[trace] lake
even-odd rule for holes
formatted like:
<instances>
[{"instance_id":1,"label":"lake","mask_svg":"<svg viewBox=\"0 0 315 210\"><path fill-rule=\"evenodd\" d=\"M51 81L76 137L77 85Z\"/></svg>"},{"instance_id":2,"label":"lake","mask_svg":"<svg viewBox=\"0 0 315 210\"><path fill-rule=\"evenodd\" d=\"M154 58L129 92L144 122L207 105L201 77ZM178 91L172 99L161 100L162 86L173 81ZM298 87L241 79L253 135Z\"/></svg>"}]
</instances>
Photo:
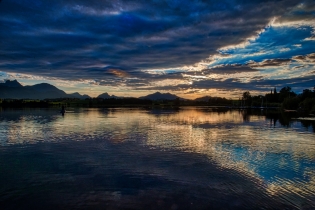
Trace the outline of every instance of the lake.
<instances>
[{"instance_id":1,"label":"lake","mask_svg":"<svg viewBox=\"0 0 315 210\"><path fill-rule=\"evenodd\" d=\"M167 109L134 109L120 108L98 109L68 109L64 117L55 109L40 109L0 110L0 209L174 209L315 209L315 121L301 121L287 114L269 110L229 110L204 107L185 107L177 110Z\"/></svg>"}]
</instances>

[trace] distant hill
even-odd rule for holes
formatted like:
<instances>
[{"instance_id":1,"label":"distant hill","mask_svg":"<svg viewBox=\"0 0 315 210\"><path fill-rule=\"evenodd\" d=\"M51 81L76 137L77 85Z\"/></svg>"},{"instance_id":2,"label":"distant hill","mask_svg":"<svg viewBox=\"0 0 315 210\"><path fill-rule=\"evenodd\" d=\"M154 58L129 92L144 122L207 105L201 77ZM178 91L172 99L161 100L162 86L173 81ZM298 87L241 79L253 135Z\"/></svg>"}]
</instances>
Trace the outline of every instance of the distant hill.
<instances>
[{"instance_id":1,"label":"distant hill","mask_svg":"<svg viewBox=\"0 0 315 210\"><path fill-rule=\"evenodd\" d=\"M124 98L122 97L118 97L114 95L110 95L106 92L104 93L103 93L96 97L99 98L107 99L110 98Z\"/></svg>"},{"instance_id":2,"label":"distant hill","mask_svg":"<svg viewBox=\"0 0 315 210\"><path fill-rule=\"evenodd\" d=\"M96 97L99 98L104 98L105 99L110 98L110 95L106 92L104 93L103 93Z\"/></svg>"},{"instance_id":3,"label":"distant hill","mask_svg":"<svg viewBox=\"0 0 315 210\"><path fill-rule=\"evenodd\" d=\"M158 100L173 100L177 98L179 98L179 97L173 94L168 93L164 93L156 92L157 93L150 94L146 96L140 97L140 99Z\"/></svg>"},{"instance_id":4,"label":"distant hill","mask_svg":"<svg viewBox=\"0 0 315 210\"><path fill-rule=\"evenodd\" d=\"M205 96L203 97L202 97L194 99L194 101L210 101L208 100L213 98L210 96Z\"/></svg>"},{"instance_id":5,"label":"distant hill","mask_svg":"<svg viewBox=\"0 0 315 210\"><path fill-rule=\"evenodd\" d=\"M226 105L231 104L230 100L227 99L223 97L224 98L220 97L217 97L206 96L198 98L197 98L193 101L198 102L205 102L209 105Z\"/></svg>"},{"instance_id":6,"label":"distant hill","mask_svg":"<svg viewBox=\"0 0 315 210\"><path fill-rule=\"evenodd\" d=\"M21 99L38 99L59 98L72 98L76 96L86 98L85 96L75 94L75 96L71 95L73 94L68 94L63 91L52 85L47 83L43 83L30 86L24 86L20 84L17 80L9 81L11 80L7 80L3 83L0 83L0 98Z\"/></svg>"},{"instance_id":7,"label":"distant hill","mask_svg":"<svg viewBox=\"0 0 315 210\"><path fill-rule=\"evenodd\" d=\"M40 92L55 91L59 92L60 93L64 94L65 92L61 90L50 84L46 83L39 83L41 84L36 84L32 86L25 86L25 87L34 89L35 90Z\"/></svg>"},{"instance_id":8,"label":"distant hill","mask_svg":"<svg viewBox=\"0 0 315 210\"><path fill-rule=\"evenodd\" d=\"M75 93L69 94L68 95L69 98L77 98L81 99L92 98L90 96L85 94L83 95L79 94L81 93L76 92Z\"/></svg>"},{"instance_id":9,"label":"distant hill","mask_svg":"<svg viewBox=\"0 0 315 210\"><path fill-rule=\"evenodd\" d=\"M26 88L34 91L34 96L30 97L31 98L37 98L41 99L48 98L61 98L68 97L68 96L64 91L59 89L52 85L47 83L40 83L42 84L38 84L31 86L26 86L23 88L27 89Z\"/></svg>"}]
</instances>

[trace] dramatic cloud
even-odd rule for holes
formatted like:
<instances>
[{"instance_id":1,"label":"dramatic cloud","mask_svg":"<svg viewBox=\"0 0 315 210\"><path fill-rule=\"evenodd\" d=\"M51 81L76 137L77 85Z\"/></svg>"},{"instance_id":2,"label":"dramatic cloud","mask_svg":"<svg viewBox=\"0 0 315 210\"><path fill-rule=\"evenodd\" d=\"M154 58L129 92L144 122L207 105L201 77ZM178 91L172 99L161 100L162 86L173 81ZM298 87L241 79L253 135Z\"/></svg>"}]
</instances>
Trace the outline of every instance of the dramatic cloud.
<instances>
[{"instance_id":1,"label":"dramatic cloud","mask_svg":"<svg viewBox=\"0 0 315 210\"><path fill-rule=\"evenodd\" d=\"M308 61L312 63L315 63L315 53L312 53L304 56L300 55L295 56L292 58L293 60L302 61Z\"/></svg>"},{"instance_id":2,"label":"dramatic cloud","mask_svg":"<svg viewBox=\"0 0 315 210\"><path fill-rule=\"evenodd\" d=\"M278 67L282 65L288 64L291 60L292 59L269 59L265 60L261 61L263 62L258 62L250 61L248 64L249 66L253 68L270 67Z\"/></svg>"},{"instance_id":3,"label":"dramatic cloud","mask_svg":"<svg viewBox=\"0 0 315 210\"><path fill-rule=\"evenodd\" d=\"M210 69L208 69L206 70L209 75L209 73L218 74L232 74L244 72L255 72L259 70L257 70L252 68L252 66L237 64L229 64L225 65L219 65Z\"/></svg>"},{"instance_id":4,"label":"dramatic cloud","mask_svg":"<svg viewBox=\"0 0 315 210\"><path fill-rule=\"evenodd\" d=\"M304 1L292 0L273 1L259 0L249 1L211 0L207 1L195 0L141 0L135 1L125 0L107 1L91 0L87 1L79 0L62 1L17 0L13 1L0 1L0 71L11 75L15 73L67 81L85 81L88 86L93 80L97 86L118 87L122 90L138 89L157 90L165 89L172 90L215 88L220 89L241 89L255 85L254 81L265 81L264 88L282 79L299 79L297 72L303 69L302 78L314 71L314 61L315 43L314 38L315 6L314 1L308 0ZM258 90L264 90L262 85Z\"/></svg>"}]
</instances>

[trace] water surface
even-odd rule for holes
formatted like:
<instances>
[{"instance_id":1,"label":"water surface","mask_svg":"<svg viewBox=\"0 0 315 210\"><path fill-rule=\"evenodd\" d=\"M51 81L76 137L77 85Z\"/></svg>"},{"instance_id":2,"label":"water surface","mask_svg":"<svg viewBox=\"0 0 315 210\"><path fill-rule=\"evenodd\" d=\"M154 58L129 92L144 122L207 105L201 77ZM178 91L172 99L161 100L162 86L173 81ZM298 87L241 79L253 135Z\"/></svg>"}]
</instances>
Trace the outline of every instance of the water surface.
<instances>
[{"instance_id":1,"label":"water surface","mask_svg":"<svg viewBox=\"0 0 315 210\"><path fill-rule=\"evenodd\" d=\"M48 109L2 110L0 114L0 202L5 209L54 208L102 209L221 209L315 209L315 121L305 121L291 120L290 116L272 111L219 110L208 108L187 107L176 110L112 109L69 109L63 118L57 110Z\"/></svg>"}]
</instances>

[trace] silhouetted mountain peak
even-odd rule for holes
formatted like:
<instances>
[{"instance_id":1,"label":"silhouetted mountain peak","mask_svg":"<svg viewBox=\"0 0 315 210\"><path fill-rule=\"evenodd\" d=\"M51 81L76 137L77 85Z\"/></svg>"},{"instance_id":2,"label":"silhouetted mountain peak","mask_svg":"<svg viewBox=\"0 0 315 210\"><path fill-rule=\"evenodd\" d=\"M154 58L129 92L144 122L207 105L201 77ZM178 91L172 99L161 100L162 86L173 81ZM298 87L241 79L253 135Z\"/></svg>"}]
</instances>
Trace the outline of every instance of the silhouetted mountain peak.
<instances>
[{"instance_id":1,"label":"silhouetted mountain peak","mask_svg":"<svg viewBox=\"0 0 315 210\"><path fill-rule=\"evenodd\" d=\"M65 95L65 92L59 89L53 85L46 83L39 83L41 84L36 84L32 86L30 86L31 88L36 90L40 92L52 91L56 91L60 92L60 91L64 93Z\"/></svg>"},{"instance_id":2,"label":"silhouetted mountain peak","mask_svg":"<svg viewBox=\"0 0 315 210\"><path fill-rule=\"evenodd\" d=\"M32 86L34 87L52 87L56 88L56 87L48 83L39 83L41 84L36 84Z\"/></svg>"},{"instance_id":3,"label":"silhouetted mountain peak","mask_svg":"<svg viewBox=\"0 0 315 210\"><path fill-rule=\"evenodd\" d=\"M96 97L99 98L107 99L110 98L114 98L118 99L121 98L125 98L123 97L116 96L114 95L110 95L106 92L104 93L103 93Z\"/></svg>"},{"instance_id":4,"label":"silhouetted mountain peak","mask_svg":"<svg viewBox=\"0 0 315 210\"><path fill-rule=\"evenodd\" d=\"M205 97L200 97L195 99L195 101L210 101L208 100L214 97L209 96L203 96Z\"/></svg>"},{"instance_id":5,"label":"silhouetted mountain peak","mask_svg":"<svg viewBox=\"0 0 315 210\"><path fill-rule=\"evenodd\" d=\"M81 93L76 92L75 93L69 94L67 95L70 97L82 99L88 98L92 98L90 96L85 94L83 95L79 94Z\"/></svg>"},{"instance_id":6,"label":"silhouetted mountain peak","mask_svg":"<svg viewBox=\"0 0 315 210\"><path fill-rule=\"evenodd\" d=\"M162 99L169 100L173 100L177 98L179 98L179 97L173 94L169 93L165 93L155 92L155 93L147 95L147 96L140 97L140 99L158 100L164 100Z\"/></svg>"},{"instance_id":7,"label":"silhouetted mountain peak","mask_svg":"<svg viewBox=\"0 0 315 210\"><path fill-rule=\"evenodd\" d=\"M77 92L74 92L76 93L72 93L68 95L75 96L80 96L82 95Z\"/></svg>"},{"instance_id":8,"label":"silhouetted mountain peak","mask_svg":"<svg viewBox=\"0 0 315 210\"><path fill-rule=\"evenodd\" d=\"M16 80L11 80L13 81L9 80L6 80L5 83L1 83L0 85L8 87L24 87Z\"/></svg>"},{"instance_id":9,"label":"silhouetted mountain peak","mask_svg":"<svg viewBox=\"0 0 315 210\"><path fill-rule=\"evenodd\" d=\"M84 98L91 98L89 95L85 94L81 96Z\"/></svg>"}]
</instances>

